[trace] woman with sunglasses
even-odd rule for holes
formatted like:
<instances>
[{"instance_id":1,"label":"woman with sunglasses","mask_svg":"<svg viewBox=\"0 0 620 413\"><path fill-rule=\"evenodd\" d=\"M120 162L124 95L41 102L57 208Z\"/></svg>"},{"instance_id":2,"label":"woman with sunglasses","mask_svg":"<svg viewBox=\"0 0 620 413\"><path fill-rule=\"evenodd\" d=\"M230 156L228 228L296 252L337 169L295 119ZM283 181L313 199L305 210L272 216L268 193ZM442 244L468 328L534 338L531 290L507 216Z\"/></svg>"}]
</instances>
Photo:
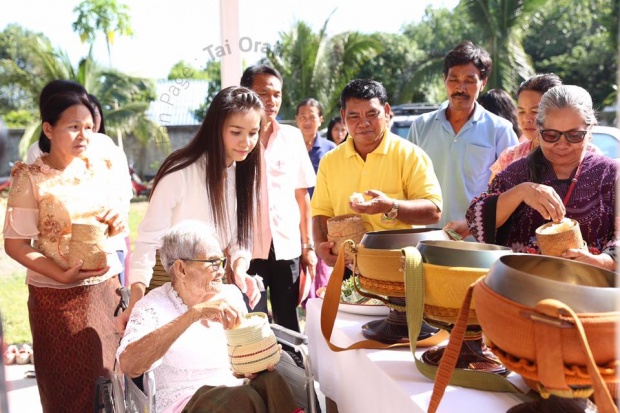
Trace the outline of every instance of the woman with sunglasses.
<instances>
[{"instance_id":1,"label":"woman with sunglasses","mask_svg":"<svg viewBox=\"0 0 620 413\"><path fill-rule=\"evenodd\" d=\"M491 177L489 181L492 181L496 174L504 169L513 162L526 156L533 150L539 146L539 132L536 121L540 101L544 93L553 87L561 85L562 81L557 75L550 73L548 74L537 74L522 82L517 91L517 118L518 126L522 133L519 139L520 144L505 149L500 155L495 163L490 167L491 171ZM589 142L586 150L603 154L596 146Z\"/></svg>"},{"instance_id":2,"label":"woman with sunglasses","mask_svg":"<svg viewBox=\"0 0 620 413\"><path fill-rule=\"evenodd\" d=\"M611 270L615 269L615 212L617 173L617 163L612 159L587 150L588 144L592 138L591 127L597 123L590 95L582 87L565 85L553 87L543 95L538 108L536 123L540 137L539 146L526 157L512 163L492 180L487 191L473 200L466 214L466 219L474 237L480 242L491 243L511 247L514 252L529 253L539 253L534 230L549 221L557 222L566 217L577 221L588 250L570 249L563 253L563 257L584 262Z\"/></svg>"},{"instance_id":3,"label":"woman with sunglasses","mask_svg":"<svg viewBox=\"0 0 620 413\"><path fill-rule=\"evenodd\" d=\"M119 329L123 330L135 303L143 297L152 277L157 250L161 244L161 237L171 226L184 219L196 219L208 224L217 232L222 249L227 249L236 285L246 294L252 309L260 298L260 292L254 278L247 275L251 254L252 231L260 183L260 153L257 144L264 108L258 95L244 87L227 87L215 96L195 137L185 146L175 151L165 159L156 175L145 217L138 227L138 234L130 265L129 280L131 287L131 296L128 309L119 317Z\"/></svg>"}]
</instances>

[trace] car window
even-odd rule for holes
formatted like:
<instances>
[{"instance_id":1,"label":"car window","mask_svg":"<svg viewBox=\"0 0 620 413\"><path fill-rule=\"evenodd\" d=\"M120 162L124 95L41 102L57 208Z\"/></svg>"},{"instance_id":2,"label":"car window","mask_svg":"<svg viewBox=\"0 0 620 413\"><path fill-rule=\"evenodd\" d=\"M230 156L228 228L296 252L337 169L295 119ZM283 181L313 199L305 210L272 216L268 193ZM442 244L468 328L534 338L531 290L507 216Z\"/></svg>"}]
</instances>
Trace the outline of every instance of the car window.
<instances>
[{"instance_id":1,"label":"car window","mask_svg":"<svg viewBox=\"0 0 620 413\"><path fill-rule=\"evenodd\" d=\"M398 122L400 121L395 121L392 126L391 131L391 132L396 134L402 137L403 138L407 138L412 121L406 121Z\"/></svg>"},{"instance_id":2,"label":"car window","mask_svg":"<svg viewBox=\"0 0 620 413\"><path fill-rule=\"evenodd\" d=\"M619 141L613 136L605 133L595 132L592 134L593 138L593 144L599 148L605 155L612 158L616 158L619 156L618 149Z\"/></svg>"}]
</instances>

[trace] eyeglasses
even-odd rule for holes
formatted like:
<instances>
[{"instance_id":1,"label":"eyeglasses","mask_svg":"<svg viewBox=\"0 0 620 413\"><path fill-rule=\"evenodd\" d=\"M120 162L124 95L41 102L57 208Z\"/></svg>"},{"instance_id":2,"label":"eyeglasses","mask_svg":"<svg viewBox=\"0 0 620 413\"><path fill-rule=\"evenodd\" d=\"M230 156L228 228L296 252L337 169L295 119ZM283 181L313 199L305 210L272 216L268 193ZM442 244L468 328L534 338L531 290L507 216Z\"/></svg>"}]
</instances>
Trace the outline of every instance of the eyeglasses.
<instances>
[{"instance_id":1,"label":"eyeglasses","mask_svg":"<svg viewBox=\"0 0 620 413\"><path fill-rule=\"evenodd\" d=\"M219 258L207 259L180 259L184 261L197 262L203 262L210 263L213 270L213 271L217 271L221 268L226 269L227 262L227 258L223 257Z\"/></svg>"},{"instance_id":2,"label":"eyeglasses","mask_svg":"<svg viewBox=\"0 0 620 413\"><path fill-rule=\"evenodd\" d=\"M546 142L550 143L554 143L560 140L561 136L563 135L568 143L576 144L582 142L589 130L581 131L568 131L562 132L555 130L551 129L543 130L541 128L540 132L542 139Z\"/></svg>"}]
</instances>

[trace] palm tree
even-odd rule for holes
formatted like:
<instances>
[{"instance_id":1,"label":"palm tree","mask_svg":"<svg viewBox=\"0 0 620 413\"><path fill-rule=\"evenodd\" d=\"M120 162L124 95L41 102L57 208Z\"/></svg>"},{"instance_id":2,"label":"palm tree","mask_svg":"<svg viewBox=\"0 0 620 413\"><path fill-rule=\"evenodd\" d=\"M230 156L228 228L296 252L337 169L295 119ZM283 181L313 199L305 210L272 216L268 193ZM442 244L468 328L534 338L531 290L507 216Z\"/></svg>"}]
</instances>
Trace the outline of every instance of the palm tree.
<instances>
[{"instance_id":1,"label":"palm tree","mask_svg":"<svg viewBox=\"0 0 620 413\"><path fill-rule=\"evenodd\" d=\"M346 32L337 35L330 39L326 48L325 62L323 66L322 81L325 85L327 97L325 105L327 114L336 114L339 110L340 105L339 100L340 94L347 83L357 77L362 67L370 60L382 52L383 47L374 35L368 35L357 32Z\"/></svg>"},{"instance_id":2,"label":"palm tree","mask_svg":"<svg viewBox=\"0 0 620 413\"><path fill-rule=\"evenodd\" d=\"M88 42L92 46L96 38L97 32L103 32L105 38L109 61L111 66L111 52L110 47L114 41L115 33L128 36L133 34L130 25L129 7L123 4L119 4L116 0L83 0L74 10L78 15L76 21L72 24L73 30L79 34L82 42Z\"/></svg>"},{"instance_id":3,"label":"palm tree","mask_svg":"<svg viewBox=\"0 0 620 413\"><path fill-rule=\"evenodd\" d=\"M155 99L155 86L151 80L129 76L114 70L103 70L93 60L91 54L80 61L77 68L73 68L66 54L62 51L54 51L47 43L40 43L37 52L44 63L44 72L42 77L46 79L45 83L54 79L67 79L76 81L84 86L89 92L97 97L103 106L107 134L118 139L118 144L122 148L122 134L133 133L143 149L153 142L159 145L163 151L169 150L170 141L166 129L149 119L146 115L150 102ZM28 148L40 136L40 120L26 127L18 148L20 156L24 157Z\"/></svg>"},{"instance_id":4,"label":"palm tree","mask_svg":"<svg viewBox=\"0 0 620 413\"><path fill-rule=\"evenodd\" d=\"M486 88L499 88L510 91L515 91L520 81L527 79L535 73L531 59L526 54L523 48L523 38L526 33L522 29L530 16L545 5L546 0L462 0L459 5L465 10L474 26L480 31L480 35L484 40L483 45L490 55L493 62L493 67Z\"/></svg>"},{"instance_id":5,"label":"palm tree","mask_svg":"<svg viewBox=\"0 0 620 413\"><path fill-rule=\"evenodd\" d=\"M327 37L326 29L334 10L325 21L319 33L314 33L307 23L300 21L287 33L281 34L281 38L275 46L267 52L265 61L280 71L284 79L284 86L285 90L281 112L283 117L291 119L294 115L296 104L305 98L314 97L325 105L325 118L327 119L337 111L339 94L348 81L352 79L359 71L363 64L381 51L381 45L374 37L354 32L341 34L331 38Z\"/></svg>"},{"instance_id":6,"label":"palm tree","mask_svg":"<svg viewBox=\"0 0 620 413\"><path fill-rule=\"evenodd\" d=\"M300 21L287 33L281 33L280 39L273 48L268 50L266 54L266 60L281 73L285 81L286 92L283 97L281 114L288 118L292 117L297 103L306 97L314 97L320 100L325 98L324 91L318 88L317 81L318 66L320 62L319 54L324 46L327 25L331 16L330 14L318 34L314 33L307 23Z\"/></svg>"}]
</instances>

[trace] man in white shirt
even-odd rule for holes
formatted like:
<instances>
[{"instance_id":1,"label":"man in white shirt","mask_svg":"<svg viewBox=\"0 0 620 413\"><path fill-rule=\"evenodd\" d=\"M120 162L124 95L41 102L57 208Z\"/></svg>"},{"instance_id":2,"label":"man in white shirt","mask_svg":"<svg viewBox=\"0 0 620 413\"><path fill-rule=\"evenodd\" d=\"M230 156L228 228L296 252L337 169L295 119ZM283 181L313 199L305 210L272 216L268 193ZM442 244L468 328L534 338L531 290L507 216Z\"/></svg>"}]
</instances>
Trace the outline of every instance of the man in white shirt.
<instances>
[{"instance_id":1,"label":"man in white shirt","mask_svg":"<svg viewBox=\"0 0 620 413\"><path fill-rule=\"evenodd\" d=\"M241 77L241 86L249 88L258 94L265 107L265 117L262 121L260 139L262 155L261 175L260 214L254 229L253 257L247 274L262 276L266 289L269 289L274 322L288 328L300 331L296 308L299 302L300 264L313 279L317 260L312 239L310 200L307 188L315 186L316 176L307 153L302 134L297 128L287 125L280 125L276 120L282 101L282 77L277 70L268 66L259 65L247 68ZM265 293L261 301L253 310L267 312Z\"/></svg>"}]
</instances>

